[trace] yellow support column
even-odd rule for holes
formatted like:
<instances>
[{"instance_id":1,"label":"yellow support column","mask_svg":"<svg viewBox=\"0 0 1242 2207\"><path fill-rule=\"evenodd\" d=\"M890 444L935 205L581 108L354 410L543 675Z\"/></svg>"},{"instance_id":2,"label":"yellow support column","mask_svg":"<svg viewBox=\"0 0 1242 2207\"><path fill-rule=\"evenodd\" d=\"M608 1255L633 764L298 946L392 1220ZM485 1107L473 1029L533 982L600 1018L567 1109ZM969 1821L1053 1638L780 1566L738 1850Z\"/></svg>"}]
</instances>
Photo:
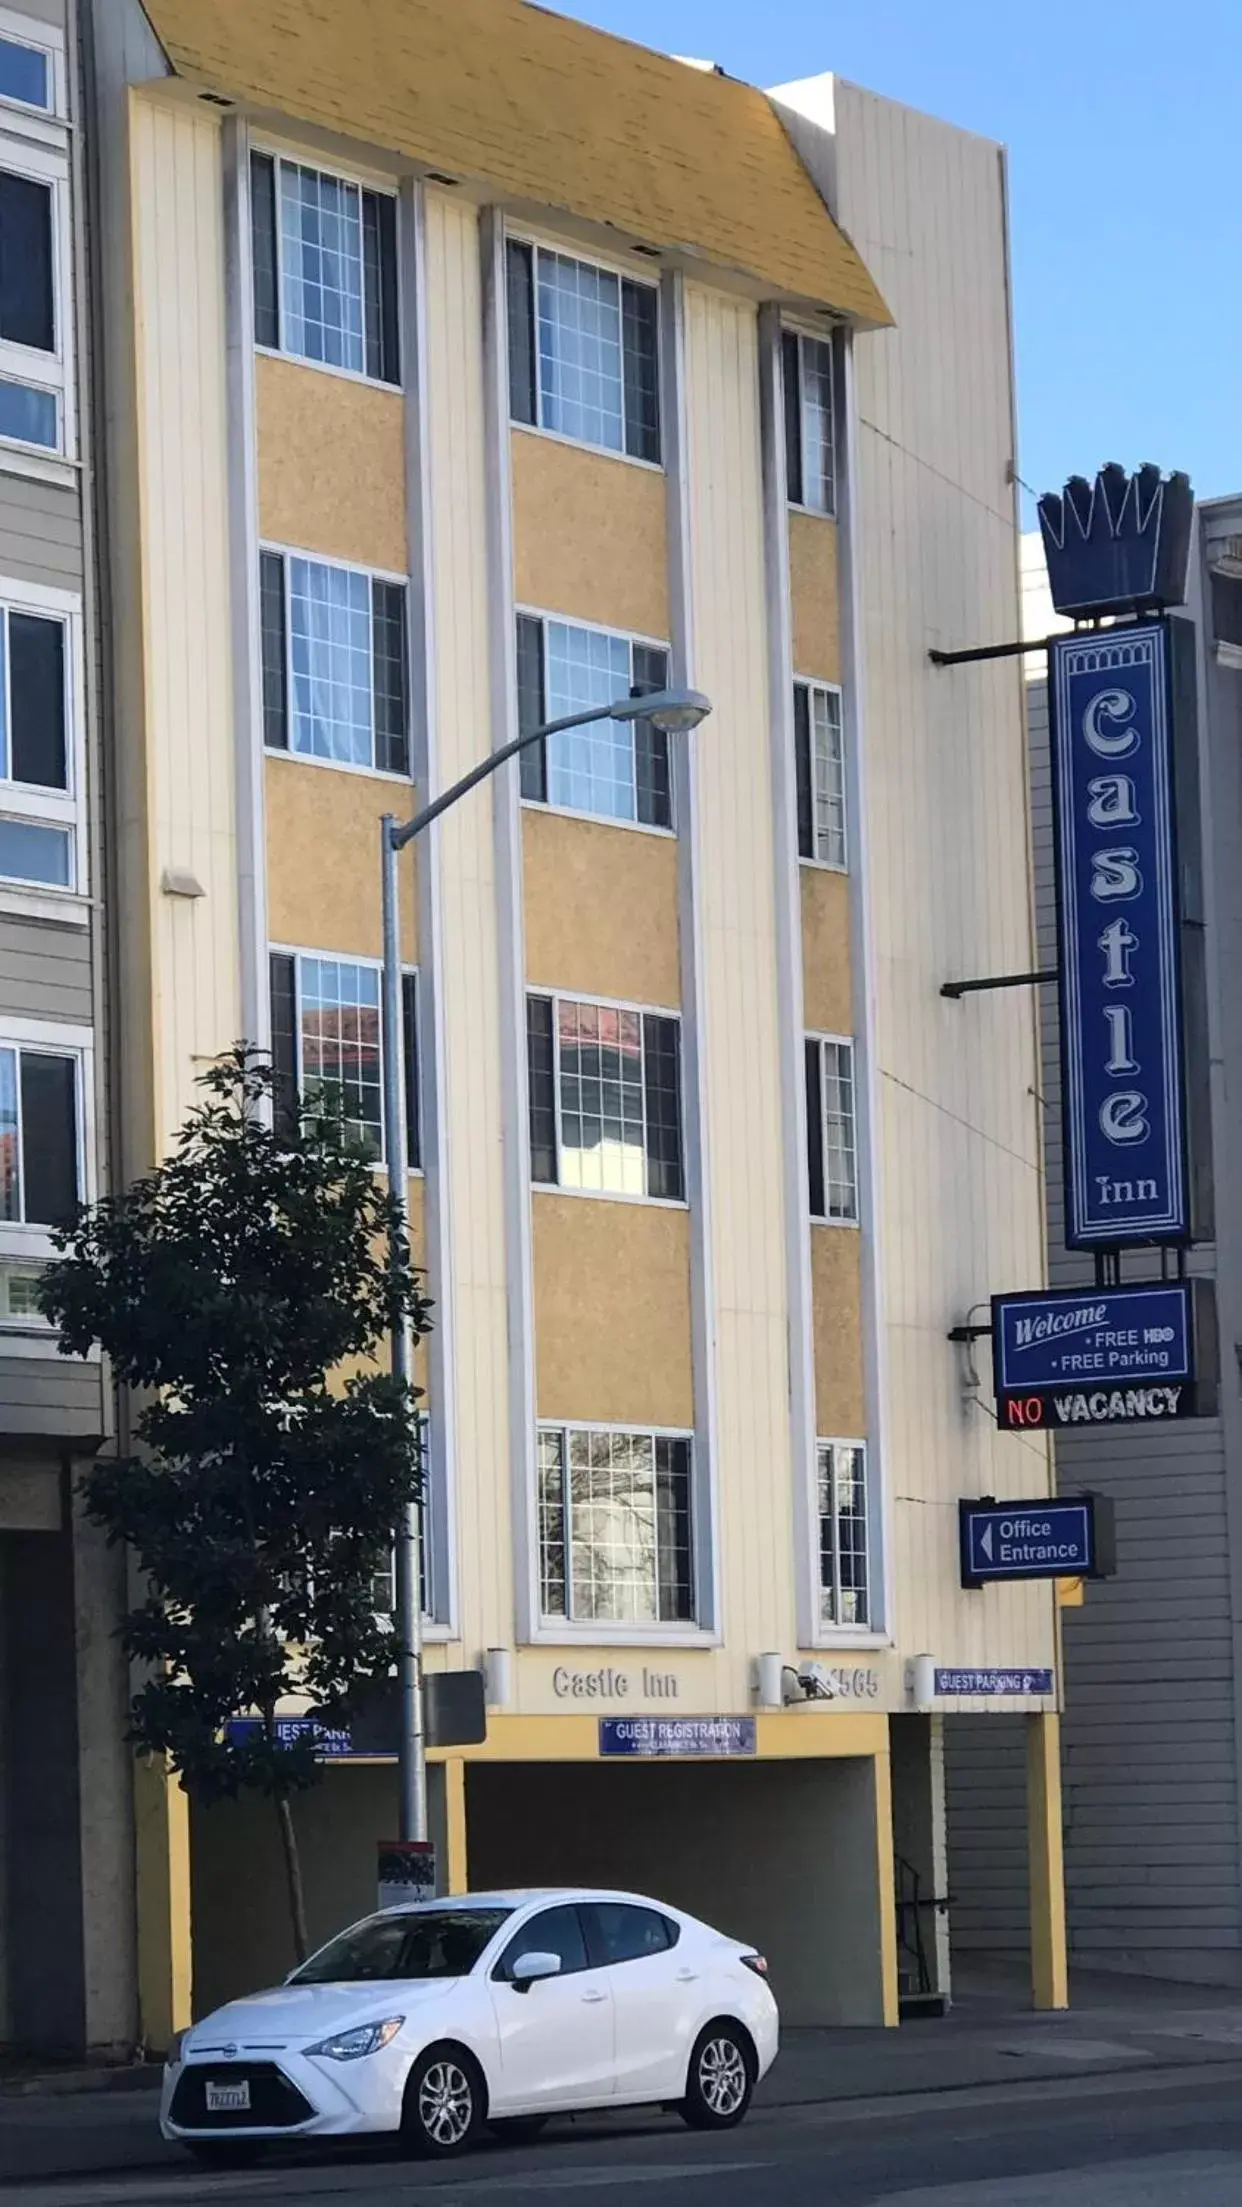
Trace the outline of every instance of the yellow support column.
<instances>
[{"instance_id":1,"label":"yellow support column","mask_svg":"<svg viewBox=\"0 0 1242 2207\"><path fill-rule=\"evenodd\" d=\"M882 2017L885 2027L896 2027L900 2021L891 1772L891 1758L887 1749L873 1757L880 1943Z\"/></svg>"},{"instance_id":2,"label":"yellow support column","mask_svg":"<svg viewBox=\"0 0 1242 2207\"><path fill-rule=\"evenodd\" d=\"M1064 1879L1059 1714L1049 1713L1027 1717L1027 1789L1030 1929L1033 2004L1036 2010L1061 2010L1069 2006Z\"/></svg>"},{"instance_id":3,"label":"yellow support column","mask_svg":"<svg viewBox=\"0 0 1242 2207\"><path fill-rule=\"evenodd\" d=\"M172 1773L160 1758L141 1757L135 1765L135 1818L140 2032L147 2054L165 2053L174 2033L192 2021L192 1970L189 1800Z\"/></svg>"},{"instance_id":4,"label":"yellow support column","mask_svg":"<svg viewBox=\"0 0 1242 2207\"><path fill-rule=\"evenodd\" d=\"M446 1843L446 1887L449 1894L465 1893L468 1889L467 1829L464 1757L448 1756L444 1763Z\"/></svg>"}]
</instances>

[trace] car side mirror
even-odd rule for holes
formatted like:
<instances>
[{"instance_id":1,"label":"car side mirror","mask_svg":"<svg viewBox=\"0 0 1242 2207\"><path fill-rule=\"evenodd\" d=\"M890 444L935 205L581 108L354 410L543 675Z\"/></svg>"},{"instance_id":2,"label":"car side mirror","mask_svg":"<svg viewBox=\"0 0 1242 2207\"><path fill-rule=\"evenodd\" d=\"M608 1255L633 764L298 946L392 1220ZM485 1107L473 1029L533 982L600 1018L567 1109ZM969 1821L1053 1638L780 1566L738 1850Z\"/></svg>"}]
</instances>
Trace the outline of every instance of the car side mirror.
<instances>
[{"instance_id":1,"label":"car side mirror","mask_svg":"<svg viewBox=\"0 0 1242 2207\"><path fill-rule=\"evenodd\" d=\"M527 1993L534 1982L561 1974L561 1957L549 1951L528 1951L514 1961L510 1973L510 1980L515 1991Z\"/></svg>"}]
</instances>

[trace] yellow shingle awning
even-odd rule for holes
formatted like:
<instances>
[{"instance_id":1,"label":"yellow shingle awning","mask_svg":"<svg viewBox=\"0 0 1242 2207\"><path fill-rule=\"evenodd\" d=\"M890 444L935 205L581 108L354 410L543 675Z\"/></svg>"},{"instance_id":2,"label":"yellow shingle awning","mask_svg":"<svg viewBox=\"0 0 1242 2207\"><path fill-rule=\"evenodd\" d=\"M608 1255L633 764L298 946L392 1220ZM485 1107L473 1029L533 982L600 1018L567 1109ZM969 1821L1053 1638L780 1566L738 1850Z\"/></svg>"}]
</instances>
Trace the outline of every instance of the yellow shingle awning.
<instances>
[{"instance_id":1,"label":"yellow shingle awning","mask_svg":"<svg viewBox=\"0 0 1242 2207\"><path fill-rule=\"evenodd\" d=\"M866 326L886 326L892 319L860 256L833 221L767 97L750 86L685 64L518 0L142 0L175 74L245 104L386 149L415 163L486 184L501 196L557 209L661 248L684 250Z\"/></svg>"}]
</instances>

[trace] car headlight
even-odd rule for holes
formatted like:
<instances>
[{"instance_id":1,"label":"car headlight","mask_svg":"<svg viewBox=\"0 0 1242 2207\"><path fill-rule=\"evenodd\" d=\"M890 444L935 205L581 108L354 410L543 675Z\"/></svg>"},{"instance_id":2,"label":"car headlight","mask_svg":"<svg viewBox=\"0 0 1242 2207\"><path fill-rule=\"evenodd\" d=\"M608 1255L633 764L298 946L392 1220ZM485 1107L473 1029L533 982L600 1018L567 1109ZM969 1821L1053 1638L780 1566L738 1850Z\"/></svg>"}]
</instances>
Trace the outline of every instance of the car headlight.
<instances>
[{"instance_id":1,"label":"car headlight","mask_svg":"<svg viewBox=\"0 0 1242 2207\"><path fill-rule=\"evenodd\" d=\"M344 2032L335 2034L306 2049L307 2054L341 2061L352 2061L375 2053L388 2045L403 2025L404 2016L397 2016L355 2027Z\"/></svg>"}]
</instances>

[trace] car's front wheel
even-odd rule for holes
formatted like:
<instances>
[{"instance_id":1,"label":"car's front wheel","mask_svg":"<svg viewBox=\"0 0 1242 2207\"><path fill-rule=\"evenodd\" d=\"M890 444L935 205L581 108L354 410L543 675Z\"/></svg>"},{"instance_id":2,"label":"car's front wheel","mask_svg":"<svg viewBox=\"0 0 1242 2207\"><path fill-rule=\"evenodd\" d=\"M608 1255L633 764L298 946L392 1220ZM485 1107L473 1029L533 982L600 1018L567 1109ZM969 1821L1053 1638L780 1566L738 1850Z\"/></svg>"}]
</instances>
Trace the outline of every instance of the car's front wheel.
<instances>
[{"instance_id":1,"label":"car's front wheel","mask_svg":"<svg viewBox=\"0 0 1242 2207\"><path fill-rule=\"evenodd\" d=\"M678 2109L688 2126L703 2130L728 2129L740 2123L747 2113L754 2088L755 2064L750 2042L735 2024L721 2018L707 2025L697 2039L689 2062L686 2093Z\"/></svg>"},{"instance_id":2,"label":"car's front wheel","mask_svg":"<svg viewBox=\"0 0 1242 2207\"><path fill-rule=\"evenodd\" d=\"M475 2142L486 2119L486 2090L482 2074L472 2056L463 2048L449 2044L430 2047L416 2061L406 2084L401 2133L409 2150L420 2157L443 2158L465 2151Z\"/></svg>"}]
</instances>

